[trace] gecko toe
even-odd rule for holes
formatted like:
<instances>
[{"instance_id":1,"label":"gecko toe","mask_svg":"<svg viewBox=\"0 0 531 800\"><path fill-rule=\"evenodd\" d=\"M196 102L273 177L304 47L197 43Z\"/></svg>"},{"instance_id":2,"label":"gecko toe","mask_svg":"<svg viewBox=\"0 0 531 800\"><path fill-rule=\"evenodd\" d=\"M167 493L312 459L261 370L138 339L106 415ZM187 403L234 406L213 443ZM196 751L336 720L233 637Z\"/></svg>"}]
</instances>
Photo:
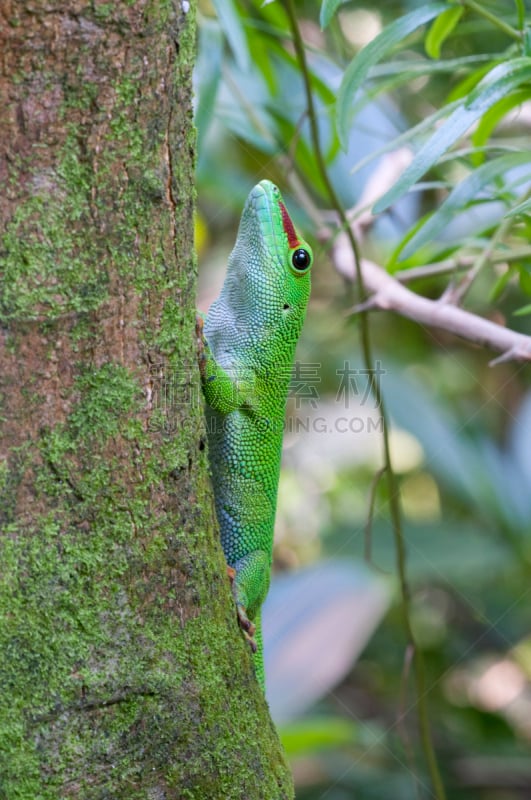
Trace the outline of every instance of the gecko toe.
<instances>
[{"instance_id":1,"label":"gecko toe","mask_svg":"<svg viewBox=\"0 0 531 800\"><path fill-rule=\"evenodd\" d=\"M238 604L237 608L237 612L239 624L243 631L248 634L252 637L255 633L256 627L252 621L248 619L247 613L244 607Z\"/></svg>"}]
</instances>

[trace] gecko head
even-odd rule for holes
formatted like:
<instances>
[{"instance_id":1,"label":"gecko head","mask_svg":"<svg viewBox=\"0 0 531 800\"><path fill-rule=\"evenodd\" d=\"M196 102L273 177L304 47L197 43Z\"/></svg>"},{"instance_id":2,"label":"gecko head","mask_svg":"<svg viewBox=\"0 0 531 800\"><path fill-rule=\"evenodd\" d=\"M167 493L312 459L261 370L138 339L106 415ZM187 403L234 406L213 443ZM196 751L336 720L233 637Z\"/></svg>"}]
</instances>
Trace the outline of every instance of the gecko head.
<instances>
[{"instance_id":1,"label":"gecko head","mask_svg":"<svg viewBox=\"0 0 531 800\"><path fill-rule=\"evenodd\" d=\"M286 208L279 189L268 180L263 180L251 190L244 207L234 248L229 258L225 282L218 300L212 306L207 319L207 337L218 358L227 363L237 354L241 360L268 368L279 360L290 364L303 323L310 292L310 275L313 258L312 249L299 234Z\"/></svg>"},{"instance_id":2,"label":"gecko head","mask_svg":"<svg viewBox=\"0 0 531 800\"><path fill-rule=\"evenodd\" d=\"M254 187L248 196L242 215L237 240L229 261L227 279L232 290L250 312L255 323L260 322L263 334L272 336L275 332L293 335L298 338L304 317L310 292L310 275L313 258L311 247L298 233L284 203L279 189L271 181L263 180Z\"/></svg>"},{"instance_id":3,"label":"gecko head","mask_svg":"<svg viewBox=\"0 0 531 800\"><path fill-rule=\"evenodd\" d=\"M308 243L304 241L297 231L284 203L280 191L277 186L268 180L263 180L253 188L248 197L242 216L240 231L244 223L256 228L266 257L261 260L263 272L272 276L279 286L279 280L285 277L290 285L297 285L293 278L297 279L301 286L309 285L309 274L313 260L313 253Z\"/></svg>"}]
</instances>

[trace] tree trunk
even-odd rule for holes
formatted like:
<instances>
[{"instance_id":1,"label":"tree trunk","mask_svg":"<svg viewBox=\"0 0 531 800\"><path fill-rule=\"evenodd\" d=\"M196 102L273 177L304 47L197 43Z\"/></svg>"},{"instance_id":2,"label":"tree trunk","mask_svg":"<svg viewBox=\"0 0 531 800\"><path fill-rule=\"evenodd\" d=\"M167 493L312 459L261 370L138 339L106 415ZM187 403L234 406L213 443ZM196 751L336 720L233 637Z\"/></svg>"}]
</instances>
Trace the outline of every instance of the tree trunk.
<instances>
[{"instance_id":1,"label":"tree trunk","mask_svg":"<svg viewBox=\"0 0 531 800\"><path fill-rule=\"evenodd\" d=\"M191 118L191 73L195 36L193 12L187 0L96 3L8 0L0 8L0 261L2 448L0 467L1 570L0 575L0 796L2 800L228 798L291 798L291 781L237 625L213 518L194 339L195 267L192 245L194 136Z\"/></svg>"}]
</instances>

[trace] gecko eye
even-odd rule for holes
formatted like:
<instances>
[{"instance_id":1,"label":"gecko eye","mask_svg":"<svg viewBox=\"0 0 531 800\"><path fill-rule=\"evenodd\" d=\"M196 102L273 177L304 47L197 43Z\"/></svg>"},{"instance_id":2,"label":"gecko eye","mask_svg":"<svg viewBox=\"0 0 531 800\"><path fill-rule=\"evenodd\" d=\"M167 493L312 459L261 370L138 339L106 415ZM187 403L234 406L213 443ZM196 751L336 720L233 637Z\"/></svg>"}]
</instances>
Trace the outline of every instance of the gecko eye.
<instances>
[{"instance_id":1,"label":"gecko eye","mask_svg":"<svg viewBox=\"0 0 531 800\"><path fill-rule=\"evenodd\" d=\"M293 252L292 257L292 264L295 269L300 271L304 271L310 266L311 262L311 257L309 252L303 248L299 248Z\"/></svg>"}]
</instances>

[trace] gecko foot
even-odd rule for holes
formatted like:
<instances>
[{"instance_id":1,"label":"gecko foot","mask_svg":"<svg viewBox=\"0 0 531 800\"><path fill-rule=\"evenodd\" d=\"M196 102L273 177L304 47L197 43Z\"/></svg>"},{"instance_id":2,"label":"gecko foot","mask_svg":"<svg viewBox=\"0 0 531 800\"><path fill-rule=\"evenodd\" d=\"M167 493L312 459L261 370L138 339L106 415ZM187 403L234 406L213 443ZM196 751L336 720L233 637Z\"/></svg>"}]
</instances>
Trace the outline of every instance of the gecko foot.
<instances>
[{"instance_id":1,"label":"gecko foot","mask_svg":"<svg viewBox=\"0 0 531 800\"><path fill-rule=\"evenodd\" d=\"M256 627L252 621L248 618L246 610L244 606L236 600L236 608L239 625L243 633L245 639L249 645L254 654L257 650L257 644L254 638ZM234 593L234 583L236 575L236 571L233 567L227 566L227 572Z\"/></svg>"},{"instance_id":2,"label":"gecko foot","mask_svg":"<svg viewBox=\"0 0 531 800\"><path fill-rule=\"evenodd\" d=\"M255 653L257 649L257 644L254 638L254 634L256 630L256 626L248 618L246 610L242 605L237 603L236 606L238 619L240 627L241 628L245 639L249 645L253 653Z\"/></svg>"}]
</instances>

